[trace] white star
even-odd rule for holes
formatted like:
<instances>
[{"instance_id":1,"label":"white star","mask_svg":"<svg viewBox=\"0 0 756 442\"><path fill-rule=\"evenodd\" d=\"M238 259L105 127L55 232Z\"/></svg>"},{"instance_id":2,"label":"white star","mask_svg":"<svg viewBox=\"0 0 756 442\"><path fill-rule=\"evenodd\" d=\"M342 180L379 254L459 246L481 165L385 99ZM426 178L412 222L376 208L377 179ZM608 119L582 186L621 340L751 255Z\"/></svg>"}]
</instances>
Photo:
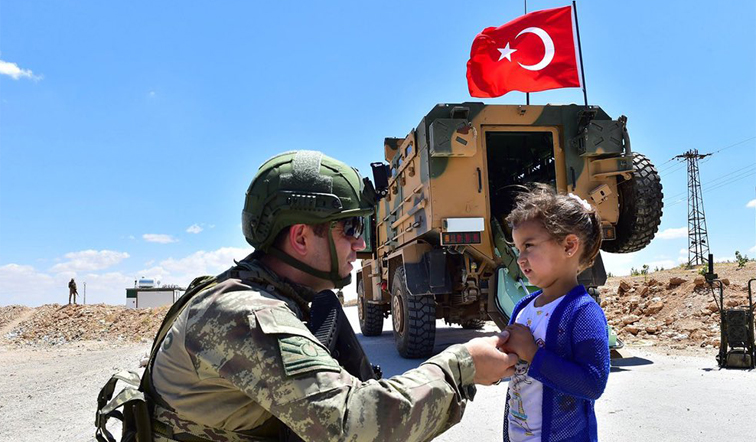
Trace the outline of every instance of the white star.
<instances>
[{"instance_id":1,"label":"white star","mask_svg":"<svg viewBox=\"0 0 756 442\"><path fill-rule=\"evenodd\" d=\"M517 49L510 49L509 44L508 42L505 47L506 48L498 48L498 50L501 54L501 55L498 61L500 61L505 58L511 62L511 55L512 53L517 51Z\"/></svg>"}]
</instances>

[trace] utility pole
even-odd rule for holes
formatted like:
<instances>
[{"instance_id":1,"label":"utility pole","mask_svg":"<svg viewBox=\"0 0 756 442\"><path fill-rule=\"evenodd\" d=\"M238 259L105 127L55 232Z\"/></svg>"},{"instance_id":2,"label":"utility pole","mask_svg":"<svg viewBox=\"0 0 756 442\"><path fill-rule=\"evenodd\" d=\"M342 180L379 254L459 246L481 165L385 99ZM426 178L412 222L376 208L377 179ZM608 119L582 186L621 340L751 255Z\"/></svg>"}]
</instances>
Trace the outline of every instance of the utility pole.
<instances>
[{"instance_id":1,"label":"utility pole","mask_svg":"<svg viewBox=\"0 0 756 442\"><path fill-rule=\"evenodd\" d=\"M691 266L708 263L709 249L709 245L700 180L698 164L698 160L706 157L712 154L701 154L695 149L673 158L687 161L688 171L688 266Z\"/></svg>"}]
</instances>

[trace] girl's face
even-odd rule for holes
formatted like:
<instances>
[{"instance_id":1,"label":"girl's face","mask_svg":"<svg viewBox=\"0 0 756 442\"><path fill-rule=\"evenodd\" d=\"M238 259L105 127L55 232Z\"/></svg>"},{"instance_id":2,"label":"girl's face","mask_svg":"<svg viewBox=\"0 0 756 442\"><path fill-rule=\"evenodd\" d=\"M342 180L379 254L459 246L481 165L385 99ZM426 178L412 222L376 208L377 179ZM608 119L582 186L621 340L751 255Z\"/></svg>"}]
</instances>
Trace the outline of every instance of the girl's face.
<instances>
[{"instance_id":1,"label":"girl's face","mask_svg":"<svg viewBox=\"0 0 756 442\"><path fill-rule=\"evenodd\" d=\"M512 232L515 247L519 250L518 265L530 282L547 292L550 287L561 290L563 286L569 286L566 290L572 288L576 282L579 263L579 238L575 235L568 235L563 241L559 242L552 238L539 220L531 219L517 225Z\"/></svg>"}]
</instances>

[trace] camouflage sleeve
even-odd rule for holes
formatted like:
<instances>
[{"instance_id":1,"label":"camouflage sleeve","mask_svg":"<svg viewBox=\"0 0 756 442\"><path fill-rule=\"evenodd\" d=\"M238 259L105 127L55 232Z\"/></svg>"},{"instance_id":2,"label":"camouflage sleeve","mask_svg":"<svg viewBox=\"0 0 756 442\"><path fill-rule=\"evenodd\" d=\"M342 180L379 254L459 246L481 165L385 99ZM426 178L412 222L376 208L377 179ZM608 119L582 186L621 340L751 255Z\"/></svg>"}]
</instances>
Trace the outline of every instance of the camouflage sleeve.
<instances>
[{"instance_id":1,"label":"camouflage sleeve","mask_svg":"<svg viewBox=\"0 0 756 442\"><path fill-rule=\"evenodd\" d=\"M279 419L306 441L384 441L388 440L419 441L430 440L461 420L467 398L472 400L475 390L473 382L475 371L471 356L463 345L454 346L406 373L388 379L363 382L343 370L298 318L287 308L274 307L259 309L246 316L249 323L246 334L228 329L215 336L204 335L202 340L207 343L223 343L199 351L195 356L201 358L207 354L217 367L218 373Z\"/></svg>"}]
</instances>

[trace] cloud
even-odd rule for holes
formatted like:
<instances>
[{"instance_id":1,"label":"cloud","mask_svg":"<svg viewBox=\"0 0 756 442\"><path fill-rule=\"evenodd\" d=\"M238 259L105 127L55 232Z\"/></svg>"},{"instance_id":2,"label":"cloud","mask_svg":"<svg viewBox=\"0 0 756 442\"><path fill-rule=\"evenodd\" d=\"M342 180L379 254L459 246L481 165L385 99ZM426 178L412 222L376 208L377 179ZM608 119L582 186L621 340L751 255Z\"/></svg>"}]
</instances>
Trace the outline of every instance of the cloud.
<instances>
[{"instance_id":1,"label":"cloud","mask_svg":"<svg viewBox=\"0 0 756 442\"><path fill-rule=\"evenodd\" d=\"M68 289L67 285L71 277L75 277L79 294L76 302L83 303L86 294L86 304L103 303L114 305L125 305L125 289L133 286L134 277L118 272L75 274L64 272L52 275L37 270L31 266L12 264L0 266L0 305L11 305L18 304L30 306L37 306L47 304L64 304L68 302Z\"/></svg>"},{"instance_id":2,"label":"cloud","mask_svg":"<svg viewBox=\"0 0 756 442\"><path fill-rule=\"evenodd\" d=\"M658 268L661 269L668 269L676 267L679 264L673 260L669 259L665 259L661 260L653 261L646 263L652 271Z\"/></svg>"},{"instance_id":3,"label":"cloud","mask_svg":"<svg viewBox=\"0 0 756 442\"><path fill-rule=\"evenodd\" d=\"M22 69L15 63L0 60L0 74L9 76L15 80L22 78L29 78L33 80L37 81L43 78L41 75L36 75L30 70L26 69Z\"/></svg>"},{"instance_id":4,"label":"cloud","mask_svg":"<svg viewBox=\"0 0 756 442\"><path fill-rule=\"evenodd\" d=\"M607 253L602 251L601 256L607 273L611 273L614 275L630 275L630 269L636 264L634 264L636 253L620 254Z\"/></svg>"},{"instance_id":5,"label":"cloud","mask_svg":"<svg viewBox=\"0 0 756 442\"><path fill-rule=\"evenodd\" d=\"M144 270L139 274L146 274L152 277L160 276L163 283L172 284L187 285L195 277L203 275L215 275L227 269L232 265L234 260L240 260L247 256L250 252L250 248L243 248L225 247L211 252L199 251L180 259L169 258L160 262L159 266ZM175 278L177 281L168 281Z\"/></svg>"},{"instance_id":6,"label":"cloud","mask_svg":"<svg viewBox=\"0 0 756 442\"><path fill-rule=\"evenodd\" d=\"M25 305L38 305L44 303L43 299L44 295L55 291L59 291L61 301L63 301L63 297L67 295L67 283L68 279L64 277L59 280L57 284L55 278L43 273L38 272L34 267L30 266L14 264L8 264L0 267L0 303L4 305L24 304Z\"/></svg>"},{"instance_id":7,"label":"cloud","mask_svg":"<svg viewBox=\"0 0 756 442\"><path fill-rule=\"evenodd\" d=\"M754 199L750 201L746 204L747 209L748 208L756 208L756 199Z\"/></svg>"},{"instance_id":8,"label":"cloud","mask_svg":"<svg viewBox=\"0 0 756 442\"><path fill-rule=\"evenodd\" d=\"M683 227L679 228L670 228L658 233L655 238L664 239L670 239L683 238L687 237L688 233L687 227Z\"/></svg>"},{"instance_id":9,"label":"cloud","mask_svg":"<svg viewBox=\"0 0 756 442\"><path fill-rule=\"evenodd\" d=\"M141 236L145 241L159 243L164 244L177 242L178 240L174 239L171 235L163 234L145 234Z\"/></svg>"},{"instance_id":10,"label":"cloud","mask_svg":"<svg viewBox=\"0 0 756 442\"><path fill-rule=\"evenodd\" d=\"M749 253L756 254L756 245L754 246L749 249L748 250Z\"/></svg>"},{"instance_id":11,"label":"cloud","mask_svg":"<svg viewBox=\"0 0 756 442\"><path fill-rule=\"evenodd\" d=\"M109 251L86 251L70 253L64 256L69 261L57 264L48 272L40 271L29 265L9 264L0 266L0 305L21 304L31 306L56 303L60 304L67 303L68 297L67 284L71 277L75 277L81 297L78 301L82 302L86 285L86 303L104 303L112 305L125 305L125 288L133 288L135 279L142 276L158 280L163 284L174 284L185 287L197 276L218 274L232 266L234 260L240 260L250 253L250 247L240 248L227 247L208 252L199 251L179 259L172 258L161 261L157 266L150 262L144 264L151 267L133 273L119 270L101 273L97 271L114 264L129 256L125 253Z\"/></svg>"},{"instance_id":12,"label":"cloud","mask_svg":"<svg viewBox=\"0 0 756 442\"><path fill-rule=\"evenodd\" d=\"M190 233L197 234L203 231L202 227L201 227L197 224L193 224L193 225L187 228L186 231L186 232Z\"/></svg>"},{"instance_id":13,"label":"cloud","mask_svg":"<svg viewBox=\"0 0 756 442\"><path fill-rule=\"evenodd\" d=\"M129 257L129 253L106 250L97 251L93 250L81 251L68 253L63 257L69 261L54 265L50 270L54 273L74 273L84 271L92 271L103 270L119 263L123 260Z\"/></svg>"}]
</instances>

